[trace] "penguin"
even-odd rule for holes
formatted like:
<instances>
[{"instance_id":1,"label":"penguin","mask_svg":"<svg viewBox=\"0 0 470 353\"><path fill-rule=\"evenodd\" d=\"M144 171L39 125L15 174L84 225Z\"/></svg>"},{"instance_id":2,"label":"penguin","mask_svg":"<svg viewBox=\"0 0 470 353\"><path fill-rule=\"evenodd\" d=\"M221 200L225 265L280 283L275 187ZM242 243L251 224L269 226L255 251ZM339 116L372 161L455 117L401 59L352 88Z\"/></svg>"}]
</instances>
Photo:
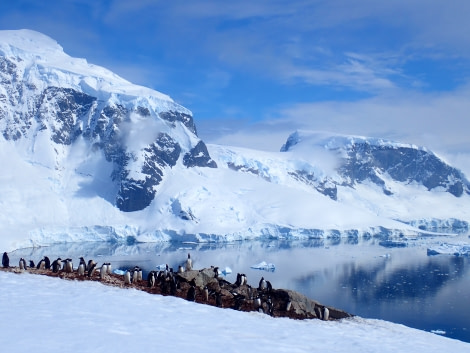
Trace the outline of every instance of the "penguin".
<instances>
[{"instance_id":1,"label":"penguin","mask_svg":"<svg viewBox=\"0 0 470 353\"><path fill-rule=\"evenodd\" d=\"M51 263L49 257L46 256L44 257L45 269L50 269L51 267Z\"/></svg>"},{"instance_id":2,"label":"penguin","mask_svg":"<svg viewBox=\"0 0 470 353\"><path fill-rule=\"evenodd\" d=\"M256 296L256 297L253 302L254 307L257 311L262 305L261 300L259 296Z\"/></svg>"},{"instance_id":3,"label":"penguin","mask_svg":"<svg viewBox=\"0 0 470 353\"><path fill-rule=\"evenodd\" d=\"M273 316L274 308L274 307L271 297L269 296L266 302L267 306L267 313L271 316Z\"/></svg>"},{"instance_id":4,"label":"penguin","mask_svg":"<svg viewBox=\"0 0 470 353\"><path fill-rule=\"evenodd\" d=\"M250 301L253 297L253 291L251 286L247 285L247 291L248 299L250 299Z\"/></svg>"},{"instance_id":5,"label":"penguin","mask_svg":"<svg viewBox=\"0 0 470 353\"><path fill-rule=\"evenodd\" d=\"M183 266L179 265L178 268L178 273L184 273L184 269Z\"/></svg>"},{"instance_id":6,"label":"penguin","mask_svg":"<svg viewBox=\"0 0 470 353\"><path fill-rule=\"evenodd\" d=\"M266 282L264 278L265 277L261 277L261 278L259 282L258 290L263 291L266 289Z\"/></svg>"},{"instance_id":7,"label":"penguin","mask_svg":"<svg viewBox=\"0 0 470 353\"><path fill-rule=\"evenodd\" d=\"M242 278L240 273L237 273L237 278L235 284L236 287L238 287L242 285Z\"/></svg>"},{"instance_id":8,"label":"penguin","mask_svg":"<svg viewBox=\"0 0 470 353\"><path fill-rule=\"evenodd\" d=\"M269 292L273 291L271 290L273 289L271 284L270 281L266 281L266 290Z\"/></svg>"},{"instance_id":9,"label":"penguin","mask_svg":"<svg viewBox=\"0 0 470 353\"><path fill-rule=\"evenodd\" d=\"M4 252L3 254L2 261L2 265L4 268L8 268L9 266L9 258L7 252Z\"/></svg>"},{"instance_id":10,"label":"penguin","mask_svg":"<svg viewBox=\"0 0 470 353\"><path fill-rule=\"evenodd\" d=\"M204 301L207 302L208 302L209 298L209 291L207 286L204 286L203 292L204 294Z\"/></svg>"},{"instance_id":11,"label":"penguin","mask_svg":"<svg viewBox=\"0 0 470 353\"><path fill-rule=\"evenodd\" d=\"M133 277L132 282L141 281L142 281L143 277L142 269L140 267L136 266L135 266L133 270Z\"/></svg>"},{"instance_id":12,"label":"penguin","mask_svg":"<svg viewBox=\"0 0 470 353\"><path fill-rule=\"evenodd\" d=\"M222 294L219 292L218 291L215 295L216 302L216 306L218 307L222 307L223 305L222 298Z\"/></svg>"},{"instance_id":13,"label":"penguin","mask_svg":"<svg viewBox=\"0 0 470 353\"><path fill-rule=\"evenodd\" d=\"M232 294L236 294L234 296L235 301L233 309L236 310L241 310L241 308L246 299L244 295L236 293L232 293Z\"/></svg>"},{"instance_id":14,"label":"penguin","mask_svg":"<svg viewBox=\"0 0 470 353\"><path fill-rule=\"evenodd\" d=\"M315 306L314 309L315 314L318 319L322 319L322 313L319 306Z\"/></svg>"},{"instance_id":15,"label":"penguin","mask_svg":"<svg viewBox=\"0 0 470 353\"><path fill-rule=\"evenodd\" d=\"M84 269L84 271L87 271L87 265L84 258L83 257L79 257L81 258L78 260L80 260L79 265L83 265Z\"/></svg>"},{"instance_id":16,"label":"penguin","mask_svg":"<svg viewBox=\"0 0 470 353\"><path fill-rule=\"evenodd\" d=\"M293 303L289 300L286 304L286 309L285 311L289 312L291 308L292 304Z\"/></svg>"},{"instance_id":17,"label":"penguin","mask_svg":"<svg viewBox=\"0 0 470 353\"><path fill-rule=\"evenodd\" d=\"M174 294L175 296L177 291L178 285L178 281L176 277L177 276L172 276L170 280L170 294L174 296Z\"/></svg>"},{"instance_id":18,"label":"penguin","mask_svg":"<svg viewBox=\"0 0 470 353\"><path fill-rule=\"evenodd\" d=\"M245 274L241 274L241 285L247 285L247 278Z\"/></svg>"},{"instance_id":19,"label":"penguin","mask_svg":"<svg viewBox=\"0 0 470 353\"><path fill-rule=\"evenodd\" d=\"M96 265L97 264L93 261L95 260L90 259L87 264L86 269L86 271L89 271L90 267L94 264Z\"/></svg>"},{"instance_id":20,"label":"penguin","mask_svg":"<svg viewBox=\"0 0 470 353\"><path fill-rule=\"evenodd\" d=\"M109 263L106 263L107 267L107 274L110 275L112 274L112 267L111 263L107 262Z\"/></svg>"},{"instance_id":21,"label":"penguin","mask_svg":"<svg viewBox=\"0 0 470 353\"><path fill-rule=\"evenodd\" d=\"M24 259L25 258L20 258L19 263L19 269L21 270L25 270L27 269L26 262Z\"/></svg>"},{"instance_id":22,"label":"penguin","mask_svg":"<svg viewBox=\"0 0 470 353\"><path fill-rule=\"evenodd\" d=\"M167 263L164 270L164 276L166 277L169 271L169 267Z\"/></svg>"},{"instance_id":23,"label":"penguin","mask_svg":"<svg viewBox=\"0 0 470 353\"><path fill-rule=\"evenodd\" d=\"M35 264L33 260L29 260L29 267L34 269L35 268Z\"/></svg>"},{"instance_id":24,"label":"penguin","mask_svg":"<svg viewBox=\"0 0 470 353\"><path fill-rule=\"evenodd\" d=\"M64 269L66 273L73 273L73 264L72 259L68 258L67 260L66 258L64 265Z\"/></svg>"},{"instance_id":25,"label":"penguin","mask_svg":"<svg viewBox=\"0 0 470 353\"><path fill-rule=\"evenodd\" d=\"M215 267L213 268L214 274L214 278L218 279L219 275L219 267Z\"/></svg>"},{"instance_id":26,"label":"penguin","mask_svg":"<svg viewBox=\"0 0 470 353\"><path fill-rule=\"evenodd\" d=\"M88 267L88 271L87 273L88 277L93 277L96 267L97 264L93 261Z\"/></svg>"},{"instance_id":27,"label":"penguin","mask_svg":"<svg viewBox=\"0 0 470 353\"><path fill-rule=\"evenodd\" d=\"M54 273L58 273L62 264L61 258L60 257L58 258L57 259L53 261L52 266L52 270Z\"/></svg>"},{"instance_id":28,"label":"penguin","mask_svg":"<svg viewBox=\"0 0 470 353\"><path fill-rule=\"evenodd\" d=\"M188 253L188 257L187 258L185 267L186 271L191 271L192 269L192 260L190 256L190 253Z\"/></svg>"},{"instance_id":29,"label":"penguin","mask_svg":"<svg viewBox=\"0 0 470 353\"><path fill-rule=\"evenodd\" d=\"M100 279L103 280L106 278L107 272L107 265L104 263L103 263L100 269Z\"/></svg>"},{"instance_id":30,"label":"penguin","mask_svg":"<svg viewBox=\"0 0 470 353\"><path fill-rule=\"evenodd\" d=\"M190 287L188 290L186 299L189 301L193 301L194 302L196 298L196 287L195 282L193 279L190 283L191 286Z\"/></svg>"},{"instance_id":31,"label":"penguin","mask_svg":"<svg viewBox=\"0 0 470 353\"><path fill-rule=\"evenodd\" d=\"M322 320L328 321L329 319L329 309L326 307L324 307L322 311Z\"/></svg>"},{"instance_id":32,"label":"penguin","mask_svg":"<svg viewBox=\"0 0 470 353\"><path fill-rule=\"evenodd\" d=\"M37 267L35 268L43 270L45 269L45 263L44 259L41 259L37 265Z\"/></svg>"},{"instance_id":33,"label":"penguin","mask_svg":"<svg viewBox=\"0 0 470 353\"><path fill-rule=\"evenodd\" d=\"M127 270L124 275L124 282L126 285L130 285L131 283L131 279L130 272L131 271Z\"/></svg>"},{"instance_id":34,"label":"penguin","mask_svg":"<svg viewBox=\"0 0 470 353\"><path fill-rule=\"evenodd\" d=\"M78 268L78 275L80 276L84 276L85 274L85 270L86 266L85 263L80 263L79 267Z\"/></svg>"},{"instance_id":35,"label":"penguin","mask_svg":"<svg viewBox=\"0 0 470 353\"><path fill-rule=\"evenodd\" d=\"M150 271L147 277L148 286L149 288L153 288L155 285L155 276L154 271Z\"/></svg>"}]
</instances>

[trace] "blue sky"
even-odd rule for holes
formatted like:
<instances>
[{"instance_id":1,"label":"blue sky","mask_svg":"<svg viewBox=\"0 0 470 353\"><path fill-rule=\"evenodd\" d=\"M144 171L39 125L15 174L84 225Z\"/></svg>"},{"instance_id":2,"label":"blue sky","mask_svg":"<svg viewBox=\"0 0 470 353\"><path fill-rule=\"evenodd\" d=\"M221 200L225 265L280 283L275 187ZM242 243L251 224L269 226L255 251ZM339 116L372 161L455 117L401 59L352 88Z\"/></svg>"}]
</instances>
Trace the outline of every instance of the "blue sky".
<instances>
[{"instance_id":1,"label":"blue sky","mask_svg":"<svg viewBox=\"0 0 470 353\"><path fill-rule=\"evenodd\" d=\"M441 1L415 0L327 0L194 1L122 0L9 0L0 4L0 29L14 29L27 28L39 31L57 40L68 54L108 68L132 82L147 86L167 94L193 112L201 138L209 142L232 144L277 151L289 134L297 129L325 130L340 133L378 136L427 146L443 153L451 153L455 161L465 161L470 151L470 98L470 0Z\"/></svg>"}]
</instances>

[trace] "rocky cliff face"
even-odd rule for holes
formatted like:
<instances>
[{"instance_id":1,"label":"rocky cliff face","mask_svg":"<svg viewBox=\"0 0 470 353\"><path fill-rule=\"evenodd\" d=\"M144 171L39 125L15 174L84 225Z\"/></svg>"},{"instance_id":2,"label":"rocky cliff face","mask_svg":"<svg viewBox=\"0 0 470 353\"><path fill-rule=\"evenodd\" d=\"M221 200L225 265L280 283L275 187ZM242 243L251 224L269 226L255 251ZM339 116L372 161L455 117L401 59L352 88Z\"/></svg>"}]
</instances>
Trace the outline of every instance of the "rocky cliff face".
<instances>
[{"instance_id":1,"label":"rocky cliff face","mask_svg":"<svg viewBox=\"0 0 470 353\"><path fill-rule=\"evenodd\" d=\"M67 146L71 146L79 139L83 139L94 151L101 150L107 161L113 163L113 173L108 178L118 186L114 204L122 211L138 211L149 205L156 195L156 188L165 176L165 171L180 162L187 167L217 167L216 163L212 160L203 141L198 138L191 112L175 103L169 98L155 91L135 86L101 68L88 64L82 60L68 57L58 45L52 45L47 54L31 52L23 46L15 47L15 43L0 46L0 131L4 139L14 141L24 140L32 151L40 144L55 154L67 153ZM49 39L35 33L32 38L37 41L46 41L50 47ZM55 168L68 168L58 155ZM24 36L32 35L27 31ZM77 72L71 70L77 67Z\"/></svg>"},{"instance_id":2,"label":"rocky cliff face","mask_svg":"<svg viewBox=\"0 0 470 353\"><path fill-rule=\"evenodd\" d=\"M296 178L308 184L312 184L319 191L336 200L336 190L335 185L353 187L357 184L371 182L381 187L385 195L389 195L393 193L387 186L387 179L402 183L423 185L428 190L438 190L450 193L456 197L460 197L465 193L470 195L470 183L459 170L450 166L431 152L423 148L381 140L358 137L338 137L332 136L318 143L321 147L330 152L338 158L337 172L339 177L334 180L328 178L319 179L314 175L301 170L290 173ZM295 150L296 146L309 138L296 132L289 137L286 143L282 148L284 152ZM330 185L327 187L322 189L322 185Z\"/></svg>"}]
</instances>

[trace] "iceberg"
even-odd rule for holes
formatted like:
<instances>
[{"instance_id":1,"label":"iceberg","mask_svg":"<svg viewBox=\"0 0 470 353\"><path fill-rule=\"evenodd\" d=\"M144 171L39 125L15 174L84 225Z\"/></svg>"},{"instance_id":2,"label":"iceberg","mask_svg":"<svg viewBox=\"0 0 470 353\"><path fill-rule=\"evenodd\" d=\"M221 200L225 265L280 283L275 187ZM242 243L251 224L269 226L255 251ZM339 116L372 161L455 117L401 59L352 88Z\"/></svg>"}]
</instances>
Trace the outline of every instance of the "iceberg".
<instances>
[{"instance_id":1,"label":"iceberg","mask_svg":"<svg viewBox=\"0 0 470 353\"><path fill-rule=\"evenodd\" d=\"M268 263L264 261L263 261L258 264L257 264L250 266L252 269L256 269L261 270L273 272L275 271L275 265L271 263Z\"/></svg>"},{"instance_id":2,"label":"iceberg","mask_svg":"<svg viewBox=\"0 0 470 353\"><path fill-rule=\"evenodd\" d=\"M458 244L442 243L438 244L438 245L427 248L427 255L429 256L442 254L460 256L466 256L470 255L470 244Z\"/></svg>"}]
</instances>

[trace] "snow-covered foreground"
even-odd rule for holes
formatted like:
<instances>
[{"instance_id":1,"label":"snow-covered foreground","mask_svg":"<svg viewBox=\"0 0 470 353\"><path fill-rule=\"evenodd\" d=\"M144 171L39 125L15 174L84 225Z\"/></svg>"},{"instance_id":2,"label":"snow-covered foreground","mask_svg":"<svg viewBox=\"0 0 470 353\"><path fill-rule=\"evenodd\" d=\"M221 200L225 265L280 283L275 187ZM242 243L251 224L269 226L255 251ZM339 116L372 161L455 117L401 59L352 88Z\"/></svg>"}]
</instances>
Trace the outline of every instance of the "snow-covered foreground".
<instances>
[{"instance_id":1,"label":"snow-covered foreground","mask_svg":"<svg viewBox=\"0 0 470 353\"><path fill-rule=\"evenodd\" d=\"M150 294L132 289L123 289L105 286L97 282L77 282L37 275L0 272L0 346L3 352L49 352L143 352L147 351L182 352L188 349L192 352L238 352L245 351L268 352L409 352L470 352L470 344L384 321L358 318L334 322L327 322L316 320L297 321L288 319L272 318L263 314L239 312L229 309L221 309L176 298Z\"/></svg>"}]
</instances>

